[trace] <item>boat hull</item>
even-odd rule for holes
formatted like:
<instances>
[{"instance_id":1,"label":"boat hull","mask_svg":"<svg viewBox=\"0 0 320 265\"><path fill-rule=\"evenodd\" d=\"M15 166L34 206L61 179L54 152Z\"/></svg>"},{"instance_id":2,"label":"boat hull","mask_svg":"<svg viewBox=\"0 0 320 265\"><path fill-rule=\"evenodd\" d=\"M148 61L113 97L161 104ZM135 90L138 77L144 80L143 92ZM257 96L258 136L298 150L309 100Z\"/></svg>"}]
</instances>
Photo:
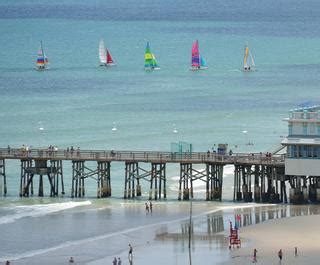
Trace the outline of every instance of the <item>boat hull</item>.
<instances>
[{"instance_id":1,"label":"boat hull","mask_svg":"<svg viewBox=\"0 0 320 265\"><path fill-rule=\"evenodd\" d=\"M102 63L98 66L103 67L109 67L116 66L116 64L114 63Z\"/></svg>"},{"instance_id":2,"label":"boat hull","mask_svg":"<svg viewBox=\"0 0 320 265\"><path fill-rule=\"evenodd\" d=\"M193 71L199 71L208 69L208 67L191 67L190 70Z\"/></svg>"},{"instance_id":3,"label":"boat hull","mask_svg":"<svg viewBox=\"0 0 320 265\"><path fill-rule=\"evenodd\" d=\"M146 66L145 71L149 72L156 71L160 70L160 67L155 67L153 68L147 67Z\"/></svg>"}]
</instances>

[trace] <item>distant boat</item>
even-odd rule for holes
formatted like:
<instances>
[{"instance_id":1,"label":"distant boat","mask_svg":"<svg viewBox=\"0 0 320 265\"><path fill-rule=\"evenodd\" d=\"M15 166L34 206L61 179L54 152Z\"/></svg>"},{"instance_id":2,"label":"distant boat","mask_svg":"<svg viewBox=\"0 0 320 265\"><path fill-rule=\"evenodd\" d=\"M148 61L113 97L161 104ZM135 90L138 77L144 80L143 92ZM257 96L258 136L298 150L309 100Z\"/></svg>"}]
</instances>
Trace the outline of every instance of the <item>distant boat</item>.
<instances>
[{"instance_id":1,"label":"distant boat","mask_svg":"<svg viewBox=\"0 0 320 265\"><path fill-rule=\"evenodd\" d=\"M114 121L113 124L112 131L117 131L116 123Z\"/></svg>"},{"instance_id":2,"label":"distant boat","mask_svg":"<svg viewBox=\"0 0 320 265\"><path fill-rule=\"evenodd\" d=\"M104 41L101 39L99 43L99 52L100 66L114 66L115 64L111 55L108 49L105 48Z\"/></svg>"},{"instance_id":3,"label":"distant boat","mask_svg":"<svg viewBox=\"0 0 320 265\"><path fill-rule=\"evenodd\" d=\"M153 53L151 53L150 45L148 41L146 46L145 53L145 70L148 71L156 70L160 70L160 68Z\"/></svg>"},{"instance_id":4,"label":"distant boat","mask_svg":"<svg viewBox=\"0 0 320 265\"><path fill-rule=\"evenodd\" d=\"M244 50L244 56L243 67L243 71L247 71L246 72L250 71L254 71L255 69L254 70L255 65L254 60L249 48L248 44L246 44Z\"/></svg>"},{"instance_id":5,"label":"distant boat","mask_svg":"<svg viewBox=\"0 0 320 265\"><path fill-rule=\"evenodd\" d=\"M36 64L37 66L37 70L44 70L48 69L48 66L49 62L47 57L46 56L44 52L43 45L42 41L40 41L40 47L38 51L38 55Z\"/></svg>"},{"instance_id":6,"label":"distant boat","mask_svg":"<svg viewBox=\"0 0 320 265\"><path fill-rule=\"evenodd\" d=\"M204 59L200 54L199 51L199 44L197 39L193 44L192 47L192 53L191 64L191 68L190 70L194 71L207 69L208 68Z\"/></svg>"}]
</instances>

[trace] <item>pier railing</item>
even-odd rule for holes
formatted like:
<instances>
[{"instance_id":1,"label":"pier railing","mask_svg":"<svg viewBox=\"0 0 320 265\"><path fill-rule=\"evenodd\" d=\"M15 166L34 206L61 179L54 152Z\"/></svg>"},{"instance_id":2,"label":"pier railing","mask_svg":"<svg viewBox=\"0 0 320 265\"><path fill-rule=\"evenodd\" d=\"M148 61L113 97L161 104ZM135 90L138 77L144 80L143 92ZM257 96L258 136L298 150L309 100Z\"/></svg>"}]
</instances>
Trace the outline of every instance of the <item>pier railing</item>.
<instances>
[{"instance_id":1,"label":"pier railing","mask_svg":"<svg viewBox=\"0 0 320 265\"><path fill-rule=\"evenodd\" d=\"M187 152L183 153L177 152L138 151L126 151L104 150L81 150L77 149L73 150L67 149L50 149L6 148L0 148L0 159L16 159L25 160L29 159L40 160L50 160L93 161L123 161L161 163L191 163L195 164L208 163L235 164L239 163L258 164L276 164L283 165L284 163L285 155L268 155L264 153L234 153L231 155L224 155L211 152Z\"/></svg>"}]
</instances>

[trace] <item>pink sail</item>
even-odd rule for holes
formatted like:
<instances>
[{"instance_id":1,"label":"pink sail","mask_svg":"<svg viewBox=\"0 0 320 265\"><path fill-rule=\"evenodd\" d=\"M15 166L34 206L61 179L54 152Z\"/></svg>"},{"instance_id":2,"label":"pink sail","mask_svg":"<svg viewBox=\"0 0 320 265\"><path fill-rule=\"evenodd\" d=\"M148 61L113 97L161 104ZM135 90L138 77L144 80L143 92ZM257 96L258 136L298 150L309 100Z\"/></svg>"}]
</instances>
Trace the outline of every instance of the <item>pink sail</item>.
<instances>
[{"instance_id":1,"label":"pink sail","mask_svg":"<svg viewBox=\"0 0 320 265\"><path fill-rule=\"evenodd\" d=\"M200 67L200 62L199 49L198 40L197 40L193 43L192 50L192 61L191 66L194 67Z\"/></svg>"}]
</instances>

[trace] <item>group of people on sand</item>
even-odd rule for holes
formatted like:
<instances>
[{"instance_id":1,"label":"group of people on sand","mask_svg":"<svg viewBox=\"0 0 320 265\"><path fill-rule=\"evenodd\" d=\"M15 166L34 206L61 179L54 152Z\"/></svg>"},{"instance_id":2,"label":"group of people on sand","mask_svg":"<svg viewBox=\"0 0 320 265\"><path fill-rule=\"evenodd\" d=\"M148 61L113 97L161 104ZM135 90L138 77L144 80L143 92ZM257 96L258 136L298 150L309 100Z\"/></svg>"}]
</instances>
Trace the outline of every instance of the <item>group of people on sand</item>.
<instances>
[{"instance_id":1,"label":"group of people on sand","mask_svg":"<svg viewBox=\"0 0 320 265\"><path fill-rule=\"evenodd\" d=\"M129 250L128 255L129 263L132 264L133 256L133 249L131 244L127 245L129 246ZM120 257L116 258L115 256L112 262L113 265L122 265L122 262Z\"/></svg>"},{"instance_id":2,"label":"group of people on sand","mask_svg":"<svg viewBox=\"0 0 320 265\"><path fill-rule=\"evenodd\" d=\"M281 264L283 257L283 252L281 248L278 252L279 264ZM253 263L257 263L257 251L258 253L257 249L254 249L253 252ZM298 250L296 246L294 249L294 256L297 257L298 255Z\"/></svg>"},{"instance_id":3,"label":"group of people on sand","mask_svg":"<svg viewBox=\"0 0 320 265\"><path fill-rule=\"evenodd\" d=\"M146 214L150 213L148 212L152 213L153 207L151 200L148 204L148 202L145 203L145 206Z\"/></svg>"},{"instance_id":4,"label":"group of people on sand","mask_svg":"<svg viewBox=\"0 0 320 265\"><path fill-rule=\"evenodd\" d=\"M122 263L121 259L122 258L118 257L118 260L115 256L112 262L113 265L121 265Z\"/></svg>"}]
</instances>

